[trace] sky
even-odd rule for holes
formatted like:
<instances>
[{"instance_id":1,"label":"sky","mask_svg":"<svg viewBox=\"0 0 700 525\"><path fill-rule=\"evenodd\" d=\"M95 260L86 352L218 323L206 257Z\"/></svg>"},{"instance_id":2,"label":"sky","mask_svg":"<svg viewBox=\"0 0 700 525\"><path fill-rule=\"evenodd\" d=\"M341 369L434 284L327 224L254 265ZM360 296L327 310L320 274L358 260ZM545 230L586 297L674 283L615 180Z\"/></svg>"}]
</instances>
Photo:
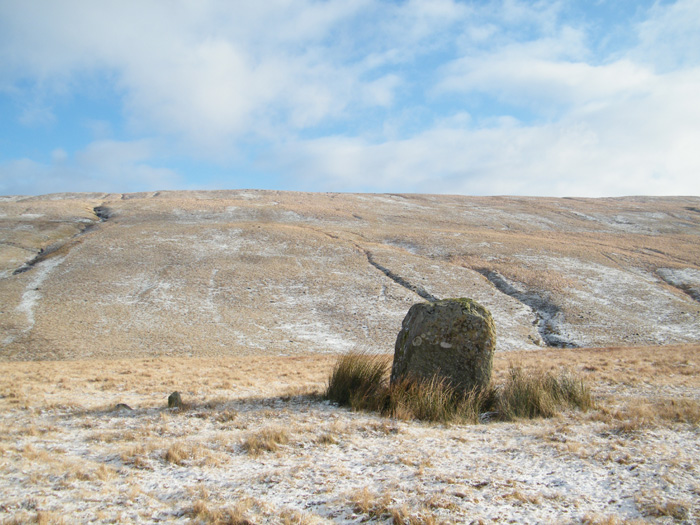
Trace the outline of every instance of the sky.
<instances>
[{"instance_id":1,"label":"sky","mask_svg":"<svg viewBox=\"0 0 700 525\"><path fill-rule=\"evenodd\" d=\"M33 195L63 192L131 192L179 189L266 189L327 192L416 193L601 197L631 195L700 195L700 0L655 1L649 0L472 0L267 0L260 2L225 0L0 0L0 195Z\"/></svg>"}]
</instances>

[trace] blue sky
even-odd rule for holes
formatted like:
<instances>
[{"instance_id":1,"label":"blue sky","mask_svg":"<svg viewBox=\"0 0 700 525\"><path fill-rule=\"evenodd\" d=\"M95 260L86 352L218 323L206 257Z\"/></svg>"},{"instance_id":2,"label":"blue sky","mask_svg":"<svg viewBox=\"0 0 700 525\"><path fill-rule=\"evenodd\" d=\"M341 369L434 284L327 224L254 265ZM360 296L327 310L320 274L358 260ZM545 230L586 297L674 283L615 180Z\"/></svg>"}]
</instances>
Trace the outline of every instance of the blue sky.
<instances>
[{"instance_id":1,"label":"blue sky","mask_svg":"<svg viewBox=\"0 0 700 525\"><path fill-rule=\"evenodd\" d=\"M247 188L316 191L444 193L474 195L609 196L632 195L700 195L700 0L655 1L558 1L356 0L176 1L0 0L0 195L77 191L124 192L176 189L228 189Z\"/></svg>"}]
</instances>

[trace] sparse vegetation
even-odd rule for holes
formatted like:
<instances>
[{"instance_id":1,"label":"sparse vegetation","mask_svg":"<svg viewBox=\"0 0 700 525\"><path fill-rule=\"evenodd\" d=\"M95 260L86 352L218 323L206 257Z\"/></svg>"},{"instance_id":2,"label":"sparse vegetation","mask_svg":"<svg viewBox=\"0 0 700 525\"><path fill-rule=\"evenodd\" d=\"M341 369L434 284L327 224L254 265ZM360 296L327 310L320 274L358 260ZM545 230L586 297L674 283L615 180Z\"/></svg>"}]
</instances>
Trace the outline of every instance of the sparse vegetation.
<instances>
[{"instance_id":1,"label":"sparse vegetation","mask_svg":"<svg viewBox=\"0 0 700 525\"><path fill-rule=\"evenodd\" d=\"M524 418L553 417L562 406L586 410L590 409L593 405L590 389L584 381L568 372L562 372L558 377L550 373L528 372L518 367L510 367L508 381L497 392L495 406L501 420L509 420Z\"/></svg>"},{"instance_id":2,"label":"sparse vegetation","mask_svg":"<svg viewBox=\"0 0 700 525\"><path fill-rule=\"evenodd\" d=\"M186 510L186 515L190 516L195 523L218 525L254 525L255 521L251 520L249 516L256 503L250 498L244 498L232 505L215 505L203 498L195 501L191 508Z\"/></svg>"},{"instance_id":3,"label":"sparse vegetation","mask_svg":"<svg viewBox=\"0 0 700 525\"><path fill-rule=\"evenodd\" d=\"M274 452L282 445L289 443L289 436L286 429L278 427L267 427L249 435L243 442L243 448L249 455L256 456L264 452Z\"/></svg>"},{"instance_id":4,"label":"sparse vegetation","mask_svg":"<svg viewBox=\"0 0 700 525\"><path fill-rule=\"evenodd\" d=\"M637 503L642 512L645 516L660 518L666 517L670 517L677 521L688 520L692 505L687 502L667 500L652 496L646 495L641 495L637 497Z\"/></svg>"},{"instance_id":5,"label":"sparse vegetation","mask_svg":"<svg viewBox=\"0 0 700 525\"><path fill-rule=\"evenodd\" d=\"M504 425L435 425L414 423L415 413L437 421L447 420L444 399L454 402L453 394L436 380L394 386L392 407L384 397L381 409L343 411L309 394L325 388L339 356L208 359L116 360L87 364L74 362L0 363L0 523L69 522L61 508L72 507L71 522L187 521L193 523L286 523L310 525L340 521L377 521L407 524L488 522L494 514L513 522L548 521L555 515L565 521L598 524L697 521L700 490L696 441L700 408L698 346L662 348L550 349L534 352L498 353L494 356L494 386L480 400L456 411L455 423L475 422L475 414L498 411L497 403L514 375L520 379L552 377L549 395L578 398L561 392L578 390L567 385L591 385L587 395L596 403L587 413L564 410L556 417L533 420L517 417ZM177 388L193 400L189 410L177 412L166 409L167 394ZM593 467L582 477L575 468L582 460ZM116 402L127 402L134 411L112 411ZM608 504L628 497L637 493L632 505ZM567 479L567 490L549 484L555 479ZM384 374L381 384L388 397L389 388ZM94 502L77 509L75 501Z\"/></svg>"},{"instance_id":6,"label":"sparse vegetation","mask_svg":"<svg viewBox=\"0 0 700 525\"><path fill-rule=\"evenodd\" d=\"M363 409L376 410L381 408L385 396L389 363L388 359L384 356L374 355L365 353L351 352L339 357L331 373L325 393L325 397L343 406L350 406L355 410Z\"/></svg>"},{"instance_id":7,"label":"sparse vegetation","mask_svg":"<svg viewBox=\"0 0 700 525\"><path fill-rule=\"evenodd\" d=\"M350 496L350 501L353 505L356 512L364 514L370 518L379 519L390 514L391 496L387 493L381 494L377 494L368 487L363 487L352 492Z\"/></svg>"},{"instance_id":8,"label":"sparse vegetation","mask_svg":"<svg viewBox=\"0 0 700 525\"><path fill-rule=\"evenodd\" d=\"M406 378L389 386L386 376L389 367L385 360L372 355L357 353L349 353L340 357L330 377L326 395L328 399L357 410L378 411L388 416L399 419L414 419L444 423L457 422L478 423L481 414L489 412L498 420L510 420L524 418L553 417L564 406L588 411L593 405L591 392L584 380L565 370L558 377L548 372L542 373L535 370L526 371L518 367L511 367L507 379L503 385L464 393L456 390L443 378L436 376L428 379Z\"/></svg>"},{"instance_id":9,"label":"sparse vegetation","mask_svg":"<svg viewBox=\"0 0 700 525\"><path fill-rule=\"evenodd\" d=\"M596 419L606 422L613 433L622 434L628 434L661 425L676 424L688 424L696 426L700 424L700 400L683 397L674 398L646 397L630 397L620 405L614 408L601 407L599 411L592 416Z\"/></svg>"},{"instance_id":10,"label":"sparse vegetation","mask_svg":"<svg viewBox=\"0 0 700 525\"><path fill-rule=\"evenodd\" d=\"M167 449L164 455L164 461L180 466L186 465L188 461L193 460L201 456L203 452L200 445L194 445L180 441L176 441Z\"/></svg>"}]
</instances>

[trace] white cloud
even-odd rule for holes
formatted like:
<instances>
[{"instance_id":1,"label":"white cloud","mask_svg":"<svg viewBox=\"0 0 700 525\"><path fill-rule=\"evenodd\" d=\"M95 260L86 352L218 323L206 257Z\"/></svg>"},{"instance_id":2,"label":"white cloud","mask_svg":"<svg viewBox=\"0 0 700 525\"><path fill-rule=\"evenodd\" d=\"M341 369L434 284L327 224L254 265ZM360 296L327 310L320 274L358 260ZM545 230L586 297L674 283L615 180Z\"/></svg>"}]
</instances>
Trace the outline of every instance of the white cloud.
<instances>
[{"instance_id":1,"label":"white cloud","mask_svg":"<svg viewBox=\"0 0 700 525\"><path fill-rule=\"evenodd\" d=\"M42 88L52 92L80 82L81 75L100 69L117 83L134 130L182 137L185 143L200 147L230 147L230 140L250 133L266 135L279 128L302 129L344 114L351 105L367 106L391 104L396 81L390 75L362 77L368 72L342 55L342 44L335 42L332 32L336 26L371 4L367 1L332 0L325 2L277 0L263 3L239 2L85 2L68 0L57 4L32 1L0 6L0 30L6 34L0 40L1 71L6 78L39 78Z\"/></svg>"},{"instance_id":2,"label":"white cloud","mask_svg":"<svg viewBox=\"0 0 700 525\"><path fill-rule=\"evenodd\" d=\"M37 188L41 188L43 193L68 192L122 192L126 186L133 191L144 191L176 188L183 183L178 174L169 169L152 166L148 161L155 153L153 145L146 141L127 142L107 141L98 141L90 144L72 158L63 150L59 148L51 151L51 163L40 163L26 158L0 163L0 195L12 195L35 194Z\"/></svg>"},{"instance_id":3,"label":"white cloud","mask_svg":"<svg viewBox=\"0 0 700 525\"><path fill-rule=\"evenodd\" d=\"M25 124L40 126L59 118L50 105L63 97L80 96L85 79L99 78L117 96L131 137L158 137L158 151L150 140L104 140L122 134L117 123L90 120L95 140L73 156L57 154L48 165L24 158L0 164L0 191L63 191L66 187L115 190L169 187L179 184L175 172L154 167L160 154L223 162L235 167L251 143L267 153L262 172L286 173L289 187L307 189L573 195L618 195L628 193L698 193L700 110L695 102L700 86L700 0L655 3L635 29L637 41L600 56L600 28L568 15L569 2L505 0L485 3L450 0L408 0L400 3L375 0L164 1L142 2L128 0L41 2L0 2L0 89L21 102Z\"/></svg>"},{"instance_id":4,"label":"white cloud","mask_svg":"<svg viewBox=\"0 0 700 525\"><path fill-rule=\"evenodd\" d=\"M651 63L661 72L683 67L700 65L700 0L679 0L671 4L656 3L650 11L649 18L640 24L638 31L640 42L636 49L631 52L635 59L644 63Z\"/></svg>"},{"instance_id":5,"label":"white cloud","mask_svg":"<svg viewBox=\"0 0 700 525\"><path fill-rule=\"evenodd\" d=\"M288 145L279 152L286 168L312 188L322 184L327 189L398 191L410 186L411 191L480 194L577 195L596 196L638 194L700 194L700 105L695 103L700 89L700 68L689 64L694 50L679 54L668 44L675 28L681 35L693 26L700 36L700 2L683 1L667 6L655 5L639 28L639 45L609 61L597 56L595 62L585 46L586 36L581 31L554 23L556 8L540 12L521 3L505 3L509 20L529 20L540 29L532 39L510 34L502 27L494 31L506 42L489 49L466 47L464 56L443 67L433 95L463 94L466 100L475 93L501 101L506 107L521 106L535 115L524 122L505 114L451 122L446 120L408 137L375 142L359 137L329 137ZM638 58L657 43L662 51L654 64ZM658 67L659 61L674 65L674 69ZM671 59L679 56L684 67ZM699 8L689 14L690 6Z\"/></svg>"},{"instance_id":6,"label":"white cloud","mask_svg":"<svg viewBox=\"0 0 700 525\"><path fill-rule=\"evenodd\" d=\"M285 161L284 168L306 182L309 188L319 185L347 190L366 188L371 191L399 191L406 186L421 192L482 194L569 195L596 196L640 194L700 194L700 155L697 150L700 139L700 106L687 104L700 90L700 69L661 76L650 76L643 88L628 96L575 106L558 119L548 123L525 125L512 118L495 119L489 127L477 127L469 118L450 121L406 139L374 143L362 139L335 137L291 144L280 151L279 157Z\"/></svg>"},{"instance_id":7,"label":"white cloud","mask_svg":"<svg viewBox=\"0 0 700 525\"><path fill-rule=\"evenodd\" d=\"M560 109L562 105L583 104L602 99L608 99L636 92L644 92L653 76L650 71L625 59L611 64L595 66L582 62L547 60L527 55L511 55L507 53L472 59L462 59L450 65L444 79L436 86L437 92L481 92L516 105L530 107L547 112L548 108Z\"/></svg>"}]
</instances>

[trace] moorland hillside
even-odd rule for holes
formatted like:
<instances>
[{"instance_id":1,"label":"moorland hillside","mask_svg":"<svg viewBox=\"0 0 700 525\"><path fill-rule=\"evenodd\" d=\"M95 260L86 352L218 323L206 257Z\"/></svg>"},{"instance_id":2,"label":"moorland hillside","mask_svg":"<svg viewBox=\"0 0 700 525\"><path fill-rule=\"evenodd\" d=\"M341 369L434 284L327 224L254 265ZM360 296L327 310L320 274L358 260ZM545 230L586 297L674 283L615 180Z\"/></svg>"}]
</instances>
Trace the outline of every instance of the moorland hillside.
<instances>
[{"instance_id":1,"label":"moorland hillside","mask_svg":"<svg viewBox=\"0 0 700 525\"><path fill-rule=\"evenodd\" d=\"M472 297L492 310L498 333L497 351L557 346L660 345L700 341L700 197L640 197L594 199L304 193L268 191L216 191L133 194L64 194L33 197L0 197L0 360L115 358L162 356L206 356L340 352L351 349L390 353L403 316L413 303L431 298Z\"/></svg>"}]
</instances>

